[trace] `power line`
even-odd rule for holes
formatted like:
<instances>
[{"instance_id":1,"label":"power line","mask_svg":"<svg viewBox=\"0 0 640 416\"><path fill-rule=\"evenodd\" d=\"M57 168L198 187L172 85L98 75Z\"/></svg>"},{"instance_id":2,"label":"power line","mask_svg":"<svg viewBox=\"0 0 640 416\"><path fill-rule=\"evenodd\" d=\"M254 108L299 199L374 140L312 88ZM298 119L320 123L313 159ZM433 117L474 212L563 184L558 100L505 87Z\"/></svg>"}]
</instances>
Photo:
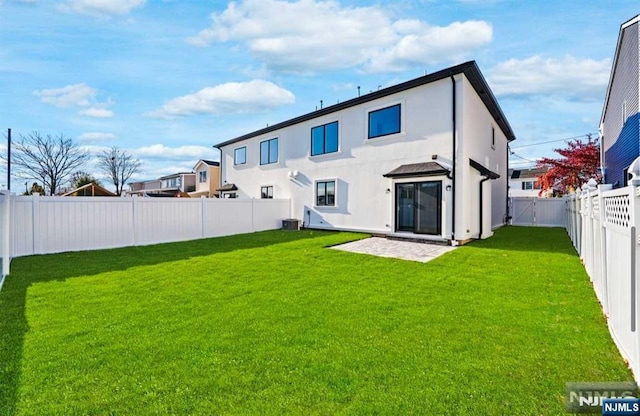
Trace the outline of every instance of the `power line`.
<instances>
[{"instance_id":1,"label":"power line","mask_svg":"<svg viewBox=\"0 0 640 416\"><path fill-rule=\"evenodd\" d=\"M574 140L587 137L590 136L599 136L598 133L589 133L582 135L568 138L551 140L547 141L528 144L514 147L511 149L517 149L534 146L556 142Z\"/></svg>"}]
</instances>

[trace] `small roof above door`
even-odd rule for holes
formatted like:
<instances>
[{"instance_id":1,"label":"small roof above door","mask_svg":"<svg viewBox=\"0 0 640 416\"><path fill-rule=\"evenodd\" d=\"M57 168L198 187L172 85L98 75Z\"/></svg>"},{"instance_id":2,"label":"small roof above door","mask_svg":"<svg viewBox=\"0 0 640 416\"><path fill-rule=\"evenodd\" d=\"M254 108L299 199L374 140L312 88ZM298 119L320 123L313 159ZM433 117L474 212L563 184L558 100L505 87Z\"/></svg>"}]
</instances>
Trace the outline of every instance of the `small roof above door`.
<instances>
[{"instance_id":1,"label":"small roof above door","mask_svg":"<svg viewBox=\"0 0 640 416\"><path fill-rule=\"evenodd\" d=\"M445 175L449 173L448 169L436 162L431 161L420 163L402 165L382 176L390 178L407 177L430 176Z\"/></svg>"}]
</instances>

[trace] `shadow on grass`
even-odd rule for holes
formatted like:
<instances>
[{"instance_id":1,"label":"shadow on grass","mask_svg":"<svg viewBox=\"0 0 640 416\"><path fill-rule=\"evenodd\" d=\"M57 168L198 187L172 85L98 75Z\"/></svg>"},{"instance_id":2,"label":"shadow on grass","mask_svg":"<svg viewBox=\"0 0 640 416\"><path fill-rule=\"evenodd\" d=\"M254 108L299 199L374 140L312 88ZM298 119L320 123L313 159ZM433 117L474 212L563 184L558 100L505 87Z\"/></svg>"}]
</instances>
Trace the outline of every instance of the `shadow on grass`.
<instances>
[{"instance_id":1,"label":"shadow on grass","mask_svg":"<svg viewBox=\"0 0 640 416\"><path fill-rule=\"evenodd\" d=\"M91 251L31 256L12 260L11 274L7 277L0 295L0 415L16 415L18 405L24 339L29 327L26 317L27 290L31 284L57 280L62 281L72 277L94 275L107 272L125 270L132 267L154 265L214 254L262 247L328 235L333 232L307 230L296 232L281 230L156 245Z\"/></svg>"}]
</instances>

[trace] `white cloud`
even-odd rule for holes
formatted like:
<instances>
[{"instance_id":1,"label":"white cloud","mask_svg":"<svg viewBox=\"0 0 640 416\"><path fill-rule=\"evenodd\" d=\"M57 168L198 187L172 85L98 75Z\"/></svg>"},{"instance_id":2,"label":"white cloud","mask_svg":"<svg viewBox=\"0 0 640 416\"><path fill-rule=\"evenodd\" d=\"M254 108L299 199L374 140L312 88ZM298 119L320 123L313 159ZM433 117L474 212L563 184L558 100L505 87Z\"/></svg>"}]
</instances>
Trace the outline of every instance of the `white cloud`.
<instances>
[{"instance_id":1,"label":"white cloud","mask_svg":"<svg viewBox=\"0 0 640 416\"><path fill-rule=\"evenodd\" d=\"M114 140L117 136L111 133L93 132L87 132L78 136L78 140L82 142L95 142Z\"/></svg>"},{"instance_id":2,"label":"white cloud","mask_svg":"<svg viewBox=\"0 0 640 416\"><path fill-rule=\"evenodd\" d=\"M84 83L80 83L58 88L39 90L34 91L33 94L39 97L43 103L49 104L59 108L82 107L78 114L90 117L104 118L113 117L113 112L107 108L113 102L109 99L105 102L97 102L96 98L98 93L98 90L89 86Z\"/></svg>"},{"instance_id":3,"label":"white cloud","mask_svg":"<svg viewBox=\"0 0 640 416\"><path fill-rule=\"evenodd\" d=\"M41 101L44 103L50 104L60 108L66 108L76 106L89 106L95 98L97 94L97 90L83 83L69 85L61 88L47 89L34 91L34 95L40 97Z\"/></svg>"},{"instance_id":4,"label":"white cloud","mask_svg":"<svg viewBox=\"0 0 640 416\"><path fill-rule=\"evenodd\" d=\"M418 20L401 20L393 21L388 11L380 6L358 7L343 7L336 1L300 0L296 2L277 0L245 0L239 3L231 2L224 12L211 14L212 25L187 41L195 45L204 46L214 42L239 42L246 45L252 53L270 69L286 72L307 73L350 67L361 67L369 71L399 70L414 64L428 65L445 62L449 63L465 58L478 48L490 42L492 38L492 28L488 23L480 21L456 22L444 27L432 26Z\"/></svg>"},{"instance_id":5,"label":"white cloud","mask_svg":"<svg viewBox=\"0 0 640 416\"><path fill-rule=\"evenodd\" d=\"M418 66L422 64L435 64L445 62L461 62L473 55L474 51L490 43L492 39L493 33L491 25L483 21L466 21L464 22L455 22L445 27L435 26L429 26L425 24L419 24L396 26L401 31L409 32L392 47L379 53L373 57L368 67L370 71L402 70L414 66Z\"/></svg>"},{"instance_id":6,"label":"white cloud","mask_svg":"<svg viewBox=\"0 0 640 416\"><path fill-rule=\"evenodd\" d=\"M555 95L584 100L599 100L603 99L610 73L611 59L596 60L590 59L580 59L570 56L559 58L545 58L537 55L522 60L512 59L499 64L488 72L489 83L495 95L504 96Z\"/></svg>"},{"instance_id":7,"label":"white cloud","mask_svg":"<svg viewBox=\"0 0 640 416\"><path fill-rule=\"evenodd\" d=\"M145 146L138 148L129 150L131 154L141 159L146 158L179 159L189 159L193 160L193 166L199 159L206 158L213 158L217 153L212 147L189 145L177 147L168 147L162 144L154 144L149 146Z\"/></svg>"},{"instance_id":8,"label":"white cloud","mask_svg":"<svg viewBox=\"0 0 640 416\"><path fill-rule=\"evenodd\" d=\"M70 0L60 6L62 10L101 17L108 17L116 15L125 15L130 13L135 8L141 7L145 4L146 0Z\"/></svg>"},{"instance_id":9,"label":"white cloud","mask_svg":"<svg viewBox=\"0 0 640 416\"><path fill-rule=\"evenodd\" d=\"M101 118L109 118L113 116L114 115L113 111L110 110L105 108L91 107L90 108L84 109L79 111L79 114L82 115L90 117Z\"/></svg>"},{"instance_id":10,"label":"white cloud","mask_svg":"<svg viewBox=\"0 0 640 416\"><path fill-rule=\"evenodd\" d=\"M262 80L253 80L248 82L232 82L204 88L195 93L174 98L164 103L161 108L146 114L151 117L166 118L197 114L222 114L262 112L282 105L294 103L295 97L291 92L270 82Z\"/></svg>"}]
</instances>

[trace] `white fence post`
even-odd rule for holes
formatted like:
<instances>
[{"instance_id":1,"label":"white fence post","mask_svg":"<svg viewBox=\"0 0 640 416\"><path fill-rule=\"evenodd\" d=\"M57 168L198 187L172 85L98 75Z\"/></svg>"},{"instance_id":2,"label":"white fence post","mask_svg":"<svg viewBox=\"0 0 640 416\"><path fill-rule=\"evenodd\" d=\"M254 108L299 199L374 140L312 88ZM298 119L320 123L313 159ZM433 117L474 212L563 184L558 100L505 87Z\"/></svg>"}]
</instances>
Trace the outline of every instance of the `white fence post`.
<instances>
[{"instance_id":1,"label":"white fence post","mask_svg":"<svg viewBox=\"0 0 640 416\"><path fill-rule=\"evenodd\" d=\"M12 251L11 242L12 244L11 233L11 227L12 223L10 218L11 212L11 193L7 191L4 195L3 200L3 205L2 209L3 213L3 219L2 252L2 271L0 277L0 289L1 291L5 276L10 273L10 266Z\"/></svg>"}]
</instances>

